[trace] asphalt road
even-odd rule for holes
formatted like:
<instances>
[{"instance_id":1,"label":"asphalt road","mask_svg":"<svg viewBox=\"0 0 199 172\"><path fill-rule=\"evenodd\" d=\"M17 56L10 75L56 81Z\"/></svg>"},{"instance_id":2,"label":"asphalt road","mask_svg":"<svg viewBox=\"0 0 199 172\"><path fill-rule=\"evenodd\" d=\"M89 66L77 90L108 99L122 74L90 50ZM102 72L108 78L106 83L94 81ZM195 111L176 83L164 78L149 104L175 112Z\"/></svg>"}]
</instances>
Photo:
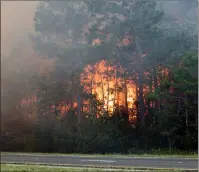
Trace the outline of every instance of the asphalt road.
<instances>
[{"instance_id":1,"label":"asphalt road","mask_svg":"<svg viewBox=\"0 0 199 172\"><path fill-rule=\"evenodd\" d=\"M130 157L118 157L110 156L112 157L106 156L89 156L91 157L85 156L73 156L51 155L35 155L31 154L25 155L6 154L2 155L1 156L1 163L20 163L35 164L56 165L78 166L87 166L108 167L106 168L113 167L128 167L155 168L171 168L192 169L198 169L198 159L188 158L150 158L142 157L144 158Z\"/></svg>"}]
</instances>

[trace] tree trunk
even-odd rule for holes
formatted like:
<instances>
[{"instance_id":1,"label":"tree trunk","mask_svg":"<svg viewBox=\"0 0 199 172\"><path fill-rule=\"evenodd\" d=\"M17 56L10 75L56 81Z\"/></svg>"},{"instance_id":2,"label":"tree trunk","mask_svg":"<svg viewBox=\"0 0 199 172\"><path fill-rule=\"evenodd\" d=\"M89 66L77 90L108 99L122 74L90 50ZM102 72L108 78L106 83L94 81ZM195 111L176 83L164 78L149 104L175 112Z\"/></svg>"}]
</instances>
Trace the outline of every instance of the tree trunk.
<instances>
[{"instance_id":1,"label":"tree trunk","mask_svg":"<svg viewBox=\"0 0 199 172\"><path fill-rule=\"evenodd\" d=\"M90 93L92 97L92 95L93 91L92 93L93 89L93 82L96 72L98 69L99 64L97 64L96 68L92 74L91 80L90 83ZM93 101L92 103L93 99L91 96L89 99L89 109L90 115L91 113L93 117L93 115L96 115L94 114L92 114L92 109L93 107L92 108Z\"/></svg>"},{"instance_id":2,"label":"tree trunk","mask_svg":"<svg viewBox=\"0 0 199 172\"><path fill-rule=\"evenodd\" d=\"M109 85L109 74L108 67L109 67L107 63L107 88L108 86L107 91L107 112L108 114L109 106L109 88L110 90Z\"/></svg>"},{"instance_id":3,"label":"tree trunk","mask_svg":"<svg viewBox=\"0 0 199 172\"><path fill-rule=\"evenodd\" d=\"M138 77L136 81L136 104L135 107L136 107L136 115L138 117L138 113L139 113L138 99L139 99L139 95L138 95ZM138 120L138 119L137 119ZM137 122L138 122L138 121Z\"/></svg>"},{"instance_id":4,"label":"tree trunk","mask_svg":"<svg viewBox=\"0 0 199 172\"><path fill-rule=\"evenodd\" d=\"M114 91L114 100L113 101L114 105L113 114L115 111L115 105L117 105L118 104L116 96L117 96L118 92L117 90L118 90L117 76L117 72L118 72L116 68L115 84Z\"/></svg>"},{"instance_id":5,"label":"tree trunk","mask_svg":"<svg viewBox=\"0 0 199 172\"><path fill-rule=\"evenodd\" d=\"M77 116L78 120L77 123L80 124L81 120L81 109L82 105L81 107L81 101L80 88L78 88L77 99Z\"/></svg>"},{"instance_id":6,"label":"tree trunk","mask_svg":"<svg viewBox=\"0 0 199 172\"><path fill-rule=\"evenodd\" d=\"M93 86L93 82L94 74L91 79L90 86L90 91L89 104L89 113L93 115L92 112L92 96Z\"/></svg>"},{"instance_id":7,"label":"tree trunk","mask_svg":"<svg viewBox=\"0 0 199 172\"><path fill-rule=\"evenodd\" d=\"M143 82L143 76L141 70L139 73L138 80L139 94L139 99L140 113L140 118L141 126L144 126L144 110L145 112L144 108L144 104L143 91L143 85L142 80Z\"/></svg>"},{"instance_id":8,"label":"tree trunk","mask_svg":"<svg viewBox=\"0 0 199 172\"><path fill-rule=\"evenodd\" d=\"M136 85L136 100L138 100L138 95L139 97L138 90L139 92L138 87L138 78L137 76Z\"/></svg>"},{"instance_id":9,"label":"tree trunk","mask_svg":"<svg viewBox=\"0 0 199 172\"><path fill-rule=\"evenodd\" d=\"M157 69L156 64L153 70L154 86L154 90L156 90L158 87L158 83L157 79L158 81L157 76ZM159 100L157 100L156 99L154 108L159 108Z\"/></svg>"},{"instance_id":10,"label":"tree trunk","mask_svg":"<svg viewBox=\"0 0 199 172\"><path fill-rule=\"evenodd\" d=\"M170 153L172 150L172 145L170 137L168 136L169 149Z\"/></svg>"},{"instance_id":11,"label":"tree trunk","mask_svg":"<svg viewBox=\"0 0 199 172\"><path fill-rule=\"evenodd\" d=\"M149 86L149 92L152 93L153 92L153 88L152 83L153 85L152 80L152 75L150 73L150 79L149 83L150 81ZM150 111L151 107L151 101L148 101L148 108Z\"/></svg>"},{"instance_id":12,"label":"tree trunk","mask_svg":"<svg viewBox=\"0 0 199 172\"><path fill-rule=\"evenodd\" d=\"M178 103L178 116L180 112L180 108L182 108L180 106L181 102L179 98Z\"/></svg>"},{"instance_id":13,"label":"tree trunk","mask_svg":"<svg viewBox=\"0 0 199 172\"><path fill-rule=\"evenodd\" d=\"M125 112L127 116L127 119L129 119L128 110L128 102L127 97L128 99L128 93L126 80L124 77L124 88L125 102Z\"/></svg>"},{"instance_id":14,"label":"tree trunk","mask_svg":"<svg viewBox=\"0 0 199 172\"><path fill-rule=\"evenodd\" d=\"M187 103L187 98L185 93L185 111L186 123L186 127L188 130L188 116Z\"/></svg>"},{"instance_id":15,"label":"tree trunk","mask_svg":"<svg viewBox=\"0 0 199 172\"><path fill-rule=\"evenodd\" d=\"M135 37L135 42L137 50L138 56L137 60L137 64L138 80L139 96L139 101L140 113L140 117L141 127L145 126L144 125L144 111L145 113L144 105L143 90L143 77L144 73L142 63L142 52L139 45L137 37Z\"/></svg>"},{"instance_id":16,"label":"tree trunk","mask_svg":"<svg viewBox=\"0 0 199 172\"><path fill-rule=\"evenodd\" d=\"M105 113L105 107L104 109L105 102L104 89L104 85L103 80L101 75L100 73L101 83L102 95L103 101L102 99L103 103L103 108L102 106L103 110L103 116Z\"/></svg>"},{"instance_id":17,"label":"tree trunk","mask_svg":"<svg viewBox=\"0 0 199 172\"><path fill-rule=\"evenodd\" d=\"M157 72L156 65L153 70L154 84L154 90L157 89L158 85L157 78Z\"/></svg>"}]
</instances>

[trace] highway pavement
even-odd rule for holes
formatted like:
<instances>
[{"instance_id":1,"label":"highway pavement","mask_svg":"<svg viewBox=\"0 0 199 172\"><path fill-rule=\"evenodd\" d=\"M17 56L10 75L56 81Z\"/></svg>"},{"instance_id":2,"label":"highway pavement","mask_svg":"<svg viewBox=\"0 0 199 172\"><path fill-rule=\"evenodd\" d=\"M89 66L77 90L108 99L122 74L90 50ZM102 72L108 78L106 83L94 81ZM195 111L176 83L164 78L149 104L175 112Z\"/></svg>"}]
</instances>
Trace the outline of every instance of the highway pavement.
<instances>
[{"instance_id":1,"label":"highway pavement","mask_svg":"<svg viewBox=\"0 0 199 172\"><path fill-rule=\"evenodd\" d=\"M70 166L87 167L92 166L99 167L112 168L110 167L117 168L121 168L119 167L128 168L168 168L189 169L193 169L197 170L198 168L198 159L190 158L172 158L162 157L158 158L158 157L154 158L146 157L126 157L120 156L122 157L116 156L117 157L111 156L80 156L76 155L72 156L66 155L68 156L56 155L44 155L28 154L22 155L24 154L17 155L19 154L2 154L1 157L1 163L9 163L30 164L34 164L55 165Z\"/></svg>"}]
</instances>

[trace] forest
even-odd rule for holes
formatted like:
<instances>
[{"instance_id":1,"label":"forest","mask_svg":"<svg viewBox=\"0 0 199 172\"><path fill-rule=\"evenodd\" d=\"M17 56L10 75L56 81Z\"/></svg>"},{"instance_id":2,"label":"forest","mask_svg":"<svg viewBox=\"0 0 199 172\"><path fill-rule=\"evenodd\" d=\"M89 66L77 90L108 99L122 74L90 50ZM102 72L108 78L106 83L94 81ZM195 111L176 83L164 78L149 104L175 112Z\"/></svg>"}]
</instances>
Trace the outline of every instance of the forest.
<instances>
[{"instance_id":1,"label":"forest","mask_svg":"<svg viewBox=\"0 0 199 172\"><path fill-rule=\"evenodd\" d=\"M10 71L9 79L2 77L1 89L9 91L1 91L1 151L80 153L98 153L102 154L109 153L146 153L155 150L168 150L168 152L183 151L197 152L198 146L198 41L197 14L192 11L197 5L198 1L176 1L176 6L168 13L167 1L113 0L84 0L80 1L41 1L36 10L34 20L35 33L28 35L34 46L33 58L39 56L46 60L50 60L51 66L50 70L45 69L41 72L38 67L33 73L20 71L18 73ZM1 60L2 71L6 69L7 60Z\"/></svg>"}]
</instances>

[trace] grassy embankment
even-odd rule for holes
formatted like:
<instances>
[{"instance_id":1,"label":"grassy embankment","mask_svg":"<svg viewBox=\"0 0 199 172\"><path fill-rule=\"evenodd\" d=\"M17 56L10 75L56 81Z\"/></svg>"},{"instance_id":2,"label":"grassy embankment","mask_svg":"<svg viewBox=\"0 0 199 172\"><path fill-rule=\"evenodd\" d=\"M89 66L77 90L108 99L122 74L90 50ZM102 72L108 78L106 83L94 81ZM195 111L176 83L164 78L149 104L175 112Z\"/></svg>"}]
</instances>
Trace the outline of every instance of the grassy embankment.
<instances>
[{"instance_id":1,"label":"grassy embankment","mask_svg":"<svg viewBox=\"0 0 199 172\"><path fill-rule=\"evenodd\" d=\"M76 168L60 167L48 166L30 165L23 165L5 164L1 164L1 172L107 172L111 170L109 169L96 169ZM156 172L187 172L184 170L152 170L150 171ZM134 171L148 171L150 170L132 170L134 169L128 170L116 170L114 169L110 171L117 171L117 172Z\"/></svg>"}]
</instances>

